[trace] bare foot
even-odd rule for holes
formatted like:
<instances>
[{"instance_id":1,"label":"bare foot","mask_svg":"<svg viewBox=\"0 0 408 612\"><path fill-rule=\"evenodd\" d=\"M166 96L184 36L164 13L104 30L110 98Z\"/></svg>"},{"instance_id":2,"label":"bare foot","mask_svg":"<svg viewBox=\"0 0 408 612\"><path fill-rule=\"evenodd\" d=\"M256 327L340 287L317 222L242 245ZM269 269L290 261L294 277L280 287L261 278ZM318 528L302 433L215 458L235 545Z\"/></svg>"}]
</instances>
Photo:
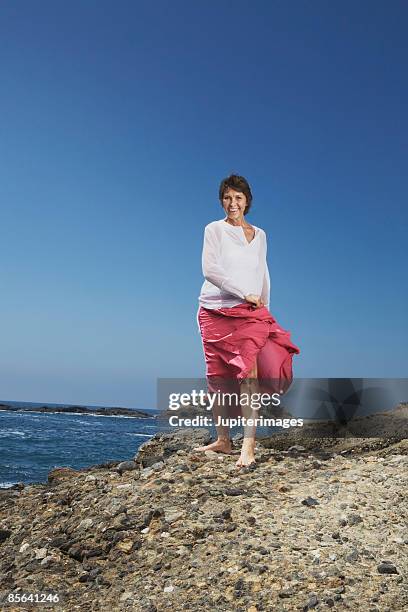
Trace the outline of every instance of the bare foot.
<instances>
[{"instance_id":1,"label":"bare foot","mask_svg":"<svg viewBox=\"0 0 408 612\"><path fill-rule=\"evenodd\" d=\"M222 452L220 453L230 454L232 449L230 440L225 440L221 439L207 445L206 446L196 447L192 450L202 452L209 450L216 452Z\"/></svg>"},{"instance_id":2,"label":"bare foot","mask_svg":"<svg viewBox=\"0 0 408 612\"><path fill-rule=\"evenodd\" d=\"M255 463L255 456L254 452L255 448L255 443L250 441L244 440L241 451L240 457L236 463L236 468L245 467Z\"/></svg>"}]
</instances>

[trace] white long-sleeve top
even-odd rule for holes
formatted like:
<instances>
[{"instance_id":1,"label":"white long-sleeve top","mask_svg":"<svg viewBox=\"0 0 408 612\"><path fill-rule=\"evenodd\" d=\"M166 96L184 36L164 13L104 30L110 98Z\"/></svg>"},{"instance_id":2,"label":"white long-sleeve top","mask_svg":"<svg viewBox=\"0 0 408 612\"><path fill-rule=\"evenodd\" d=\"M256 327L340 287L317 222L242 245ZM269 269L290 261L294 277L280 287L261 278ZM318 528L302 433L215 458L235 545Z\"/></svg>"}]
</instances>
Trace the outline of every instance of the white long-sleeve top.
<instances>
[{"instance_id":1,"label":"white long-sleeve top","mask_svg":"<svg viewBox=\"0 0 408 612\"><path fill-rule=\"evenodd\" d=\"M267 249L266 231L253 225L255 232L254 238L248 243L242 226L234 226L221 219L210 223L205 227L202 257L202 268L205 279L199 297L199 305L211 309L234 306L245 302L245 296L249 294L260 295L266 307L269 308L270 292L270 277L266 259Z\"/></svg>"}]
</instances>

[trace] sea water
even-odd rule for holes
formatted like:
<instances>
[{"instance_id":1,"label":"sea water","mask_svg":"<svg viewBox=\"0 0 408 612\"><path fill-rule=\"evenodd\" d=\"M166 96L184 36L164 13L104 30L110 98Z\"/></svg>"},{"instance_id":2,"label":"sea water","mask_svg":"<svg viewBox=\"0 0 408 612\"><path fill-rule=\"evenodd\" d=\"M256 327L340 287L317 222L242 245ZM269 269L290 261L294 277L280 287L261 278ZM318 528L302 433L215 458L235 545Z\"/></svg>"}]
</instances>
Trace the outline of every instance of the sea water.
<instances>
[{"instance_id":1,"label":"sea water","mask_svg":"<svg viewBox=\"0 0 408 612\"><path fill-rule=\"evenodd\" d=\"M19 482L27 484L35 482L47 482L48 472L56 467L69 467L75 469L112 461L131 460L142 443L149 439L158 430L153 411L151 418L141 418L122 416L89 415L59 412L55 405L55 413L18 412L5 410L0 410L0 488L7 488ZM35 403L29 409L35 411Z\"/></svg>"}]
</instances>

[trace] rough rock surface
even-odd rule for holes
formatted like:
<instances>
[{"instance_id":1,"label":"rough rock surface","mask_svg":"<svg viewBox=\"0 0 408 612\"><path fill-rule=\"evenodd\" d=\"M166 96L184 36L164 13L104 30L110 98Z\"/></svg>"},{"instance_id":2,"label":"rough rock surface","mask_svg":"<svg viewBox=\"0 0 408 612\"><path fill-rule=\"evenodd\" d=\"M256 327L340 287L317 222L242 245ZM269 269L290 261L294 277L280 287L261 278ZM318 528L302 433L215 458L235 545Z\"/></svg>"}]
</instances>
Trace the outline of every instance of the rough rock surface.
<instances>
[{"instance_id":1,"label":"rough rock surface","mask_svg":"<svg viewBox=\"0 0 408 612\"><path fill-rule=\"evenodd\" d=\"M408 541L407 522L408 440L354 439L325 441L311 438L300 440L289 431L259 445L256 468L236 470L237 445L232 456L213 453L195 454L191 448L208 440L208 431L186 430L156 436L143 446L134 461L103 464L78 471L65 468L53 469L46 485L17 486L0 492L0 591L4 599L8 593L59 593L57 610L218 611L240 611L345 610L371 612L401 612L408 608ZM45 609L37 605L0 605L0 609L19 610Z\"/></svg>"}]
</instances>

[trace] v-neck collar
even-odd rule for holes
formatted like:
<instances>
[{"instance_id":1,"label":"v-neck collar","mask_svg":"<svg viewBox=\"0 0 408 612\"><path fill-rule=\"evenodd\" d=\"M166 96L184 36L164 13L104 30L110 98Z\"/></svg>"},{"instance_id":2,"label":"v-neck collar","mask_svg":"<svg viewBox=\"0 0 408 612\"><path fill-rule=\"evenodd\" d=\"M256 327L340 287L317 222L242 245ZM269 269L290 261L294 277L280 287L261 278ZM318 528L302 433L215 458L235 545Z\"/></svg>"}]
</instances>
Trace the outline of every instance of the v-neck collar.
<instances>
[{"instance_id":1,"label":"v-neck collar","mask_svg":"<svg viewBox=\"0 0 408 612\"><path fill-rule=\"evenodd\" d=\"M239 230L239 232L246 246L250 246L256 239L260 232L259 228L255 225L251 224L255 231L253 239L249 242L248 241L246 237L244 229L242 225L235 226L231 224L229 224L225 219L221 219L223 220L220 220L224 225L234 229L235 230Z\"/></svg>"}]
</instances>

